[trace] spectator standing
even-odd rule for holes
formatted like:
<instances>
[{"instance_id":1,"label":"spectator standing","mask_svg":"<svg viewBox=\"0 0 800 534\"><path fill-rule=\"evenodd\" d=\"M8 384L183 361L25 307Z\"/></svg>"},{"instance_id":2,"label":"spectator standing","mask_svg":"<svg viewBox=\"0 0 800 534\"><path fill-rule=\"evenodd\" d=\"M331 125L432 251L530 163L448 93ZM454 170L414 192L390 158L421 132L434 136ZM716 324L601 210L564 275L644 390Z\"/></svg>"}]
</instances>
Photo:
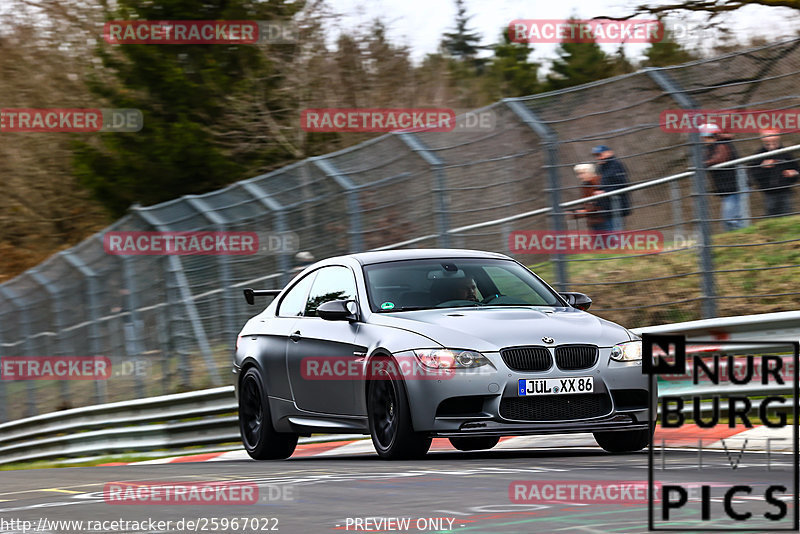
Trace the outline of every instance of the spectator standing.
<instances>
[{"instance_id":1,"label":"spectator standing","mask_svg":"<svg viewBox=\"0 0 800 534\"><path fill-rule=\"evenodd\" d=\"M754 166L750 168L751 181L763 192L765 203L765 215L770 216L779 216L791 213L793 192L791 188L797 182L800 175L800 166L792 154L788 152L771 156L753 162ZM757 155L782 148L779 130L761 130L762 148L753 155Z\"/></svg>"},{"instance_id":2,"label":"spectator standing","mask_svg":"<svg viewBox=\"0 0 800 534\"><path fill-rule=\"evenodd\" d=\"M583 207L573 212L574 218L585 218L588 228L594 232L608 232L612 231L610 218L610 197L585 202ZM604 192L600 187L600 177L597 173L596 166L592 164L579 164L574 167L574 171L580 182L582 187L582 197L590 197Z\"/></svg>"},{"instance_id":3,"label":"spectator standing","mask_svg":"<svg viewBox=\"0 0 800 534\"><path fill-rule=\"evenodd\" d=\"M707 123L700 126L699 133L705 145L704 165L711 180L715 194L720 197L721 205L721 218L726 231L743 228L745 224L742 215L742 194L739 189L735 167L726 167L715 169L707 169L712 166L739 158L738 152L732 142L732 136L723 133L717 125L712 123Z\"/></svg>"},{"instance_id":4,"label":"spectator standing","mask_svg":"<svg viewBox=\"0 0 800 534\"><path fill-rule=\"evenodd\" d=\"M591 151L597 161L600 178L600 187L605 193L629 186L628 173L623 163L615 157L614 152L606 145L597 145ZM624 226L623 218L631 214L629 193L618 194L601 200L608 200L608 212L611 231L622 231Z\"/></svg>"}]
</instances>

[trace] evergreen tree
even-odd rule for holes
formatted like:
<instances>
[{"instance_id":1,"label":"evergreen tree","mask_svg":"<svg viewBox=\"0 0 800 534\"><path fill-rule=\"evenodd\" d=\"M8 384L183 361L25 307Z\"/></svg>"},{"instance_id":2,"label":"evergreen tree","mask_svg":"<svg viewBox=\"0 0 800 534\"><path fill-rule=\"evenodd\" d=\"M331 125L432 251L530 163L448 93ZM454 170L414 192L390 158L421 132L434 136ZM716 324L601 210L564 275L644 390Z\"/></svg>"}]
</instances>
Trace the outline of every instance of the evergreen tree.
<instances>
[{"instance_id":1,"label":"evergreen tree","mask_svg":"<svg viewBox=\"0 0 800 534\"><path fill-rule=\"evenodd\" d=\"M467 15L464 0L455 0L456 7L457 11L454 31L444 33L441 45L443 51L460 62L472 65L480 73L486 60L477 57L478 52L484 47L480 47L481 36L476 32L468 28L468 24L471 17Z\"/></svg>"},{"instance_id":2,"label":"evergreen tree","mask_svg":"<svg viewBox=\"0 0 800 534\"><path fill-rule=\"evenodd\" d=\"M613 76L631 73L636 71L636 67L628 58L624 49L624 44L621 43L612 59L613 67Z\"/></svg>"},{"instance_id":3,"label":"evergreen tree","mask_svg":"<svg viewBox=\"0 0 800 534\"><path fill-rule=\"evenodd\" d=\"M500 42L492 46L494 56L489 60L487 70L487 83L490 99L495 100L507 97L523 96L533 94L541 90L538 74L539 64L528 60L532 50L527 42L521 43L512 42L509 37L507 28L502 28Z\"/></svg>"},{"instance_id":4,"label":"evergreen tree","mask_svg":"<svg viewBox=\"0 0 800 534\"><path fill-rule=\"evenodd\" d=\"M108 45L101 43L97 51L104 67L88 81L92 92L115 108L136 108L143 112L144 128L138 133L101 135L89 142L76 144L74 163L77 177L114 216L121 216L132 203L151 204L171 199L184 194L205 192L245 177L245 170L255 159L269 157L262 154L239 153L232 159L215 143L213 131L226 112L227 97L252 89L251 79L271 80L260 87L263 99L270 100L270 84L277 84L281 76L271 72L270 61L259 46L232 44L142 44ZM106 13L107 20L288 20L303 4L286 0L209 0L199 3L189 0L160 0L156 2L141 2L137 0L119 0Z\"/></svg>"},{"instance_id":5,"label":"evergreen tree","mask_svg":"<svg viewBox=\"0 0 800 534\"><path fill-rule=\"evenodd\" d=\"M595 41L590 42L574 43L564 41L559 44L557 51L559 59L553 60L551 68L553 74L548 74L547 79L548 90L554 90L578 85L610 77L615 74L615 65ZM569 19L577 24L577 18Z\"/></svg>"},{"instance_id":6,"label":"evergreen tree","mask_svg":"<svg viewBox=\"0 0 800 534\"><path fill-rule=\"evenodd\" d=\"M658 41L656 37L652 37L649 41L650 45L644 52L646 59L642 62L642 66L647 67L661 67L685 63L697 59L692 53L685 49L675 41L673 33L664 26L664 32L662 38ZM663 19L659 19L662 24L664 23Z\"/></svg>"}]
</instances>

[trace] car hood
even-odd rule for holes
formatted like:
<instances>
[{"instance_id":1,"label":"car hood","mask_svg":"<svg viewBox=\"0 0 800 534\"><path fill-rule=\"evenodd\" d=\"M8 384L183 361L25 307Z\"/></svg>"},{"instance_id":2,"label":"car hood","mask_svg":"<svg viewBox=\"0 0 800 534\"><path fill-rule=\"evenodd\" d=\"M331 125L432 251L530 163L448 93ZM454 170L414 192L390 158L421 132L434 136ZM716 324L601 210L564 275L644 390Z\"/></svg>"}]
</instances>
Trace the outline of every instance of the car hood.
<instances>
[{"instance_id":1,"label":"car hood","mask_svg":"<svg viewBox=\"0 0 800 534\"><path fill-rule=\"evenodd\" d=\"M576 343L594 344L603 347L608 347L631 338L626 329L614 323L573 308L509 307L497 307L488 306L480 308L452 308L386 313L372 313L369 322L416 332L429 338L445 347L468 349L490 352L505 347L525 345L544 345L543 337L553 338L553 345Z\"/></svg>"}]
</instances>

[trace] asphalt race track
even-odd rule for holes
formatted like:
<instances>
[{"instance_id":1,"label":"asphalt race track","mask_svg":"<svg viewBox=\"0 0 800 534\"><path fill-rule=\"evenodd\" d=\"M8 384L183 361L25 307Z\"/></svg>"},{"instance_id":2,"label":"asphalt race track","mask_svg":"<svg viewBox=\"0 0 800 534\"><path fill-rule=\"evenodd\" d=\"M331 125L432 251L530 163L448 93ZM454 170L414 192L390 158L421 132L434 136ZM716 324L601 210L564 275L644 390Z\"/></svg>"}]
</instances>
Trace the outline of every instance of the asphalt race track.
<instances>
[{"instance_id":1,"label":"asphalt race track","mask_svg":"<svg viewBox=\"0 0 800 534\"><path fill-rule=\"evenodd\" d=\"M299 457L284 461L257 463L249 460L8 471L0 474L0 532L71 532L89 532L86 523L79 528L53 528L52 520L113 521L121 519L146 523L140 530L125 529L108 522L99 532L251 532L320 533L343 532L454 532L477 533L555 532L647 532L647 503L576 502L571 499L516 503L510 499L509 486L515 481L558 481L566 484L576 481L647 481L648 451L612 456L595 447L581 447L506 449L475 452L434 451L421 461L387 462L370 453L325 457ZM695 451L666 450L667 471L656 472L656 480L675 482L701 482L714 486L752 484L755 496L734 499L734 507L759 515L775 508L762 502L765 484L783 484L792 492L793 458L787 454L739 453L704 452L702 469L698 469ZM106 503L102 495L105 482L173 482L242 481L258 484L258 503L249 505L123 505ZM248 527L212 529L211 519L249 519ZM679 509L670 519L698 519L700 507L690 499L691 509ZM710 509L714 518L724 513L721 498L711 498ZM395 522L375 523L380 518L408 518L408 529ZM790 519L795 512L794 495L784 495ZM168 527L146 528L148 519L172 522ZM712 521L708 526L738 526L729 521ZM739 458L739 463L734 471L729 464ZM658 468L661 459L656 454L654 463Z\"/></svg>"}]
</instances>

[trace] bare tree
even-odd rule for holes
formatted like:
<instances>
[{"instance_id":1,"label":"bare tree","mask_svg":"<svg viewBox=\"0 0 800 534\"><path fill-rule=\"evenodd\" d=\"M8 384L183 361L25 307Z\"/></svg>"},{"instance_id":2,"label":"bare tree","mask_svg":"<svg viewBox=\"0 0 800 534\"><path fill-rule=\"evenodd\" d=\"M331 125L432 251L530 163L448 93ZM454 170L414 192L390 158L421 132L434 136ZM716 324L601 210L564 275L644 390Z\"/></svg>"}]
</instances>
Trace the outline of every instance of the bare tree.
<instances>
[{"instance_id":1,"label":"bare tree","mask_svg":"<svg viewBox=\"0 0 800 534\"><path fill-rule=\"evenodd\" d=\"M102 227L108 222L102 211L76 184L71 171L71 140L78 134L3 132L0 147L0 281L36 264L57 250L74 244ZM85 73L94 68L92 46L102 34L102 23L97 5L90 1L25 0L16 2L14 12L0 19L0 100L5 108L98 108L103 106L91 98L84 84Z\"/></svg>"}]
</instances>

